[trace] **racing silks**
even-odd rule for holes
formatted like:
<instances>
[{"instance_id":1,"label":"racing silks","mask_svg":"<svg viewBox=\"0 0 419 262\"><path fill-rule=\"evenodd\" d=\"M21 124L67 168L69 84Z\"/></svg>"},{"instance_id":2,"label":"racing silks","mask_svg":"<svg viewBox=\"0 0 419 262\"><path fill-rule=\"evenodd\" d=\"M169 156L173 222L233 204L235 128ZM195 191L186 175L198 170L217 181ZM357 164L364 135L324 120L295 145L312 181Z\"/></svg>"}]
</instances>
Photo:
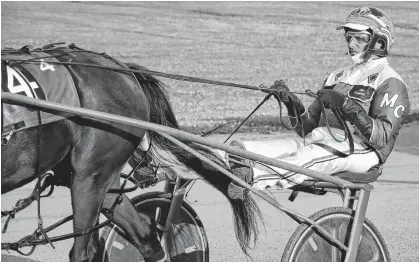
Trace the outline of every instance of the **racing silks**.
<instances>
[{"instance_id":1,"label":"racing silks","mask_svg":"<svg viewBox=\"0 0 419 262\"><path fill-rule=\"evenodd\" d=\"M397 136L403 124L404 119L410 111L410 104L406 84L402 79L388 64L387 58L383 57L378 59L370 60L367 63L355 64L336 70L329 75L324 83L323 88L328 89L332 89L346 95L346 98L342 108L345 120L349 122L351 131L368 145L373 148L382 163L384 163L392 150ZM329 122L330 126L342 129L342 127L331 110L326 109L325 115L321 115L321 106L318 100L314 100L302 116L303 123L298 125L297 129L297 133L301 135L310 133L313 129L326 126L326 120Z\"/></svg>"}]
</instances>

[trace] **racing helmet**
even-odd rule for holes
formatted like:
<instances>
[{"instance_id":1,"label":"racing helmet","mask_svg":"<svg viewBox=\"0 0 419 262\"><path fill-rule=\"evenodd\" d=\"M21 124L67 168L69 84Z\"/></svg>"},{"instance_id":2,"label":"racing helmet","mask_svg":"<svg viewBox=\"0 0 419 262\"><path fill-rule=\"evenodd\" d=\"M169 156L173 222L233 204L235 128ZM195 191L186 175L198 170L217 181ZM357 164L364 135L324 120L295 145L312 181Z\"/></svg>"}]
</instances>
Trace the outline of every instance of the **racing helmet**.
<instances>
[{"instance_id":1,"label":"racing helmet","mask_svg":"<svg viewBox=\"0 0 419 262\"><path fill-rule=\"evenodd\" d=\"M359 7L351 12L343 25L337 27L336 30L346 29L349 28L357 30L367 30L371 32L371 40L366 47L366 51L371 55L373 54L379 56L387 56L389 53L389 51L394 43L395 33L393 24L389 16L380 9L375 7ZM383 45L380 49L375 49L375 44L380 41Z\"/></svg>"}]
</instances>

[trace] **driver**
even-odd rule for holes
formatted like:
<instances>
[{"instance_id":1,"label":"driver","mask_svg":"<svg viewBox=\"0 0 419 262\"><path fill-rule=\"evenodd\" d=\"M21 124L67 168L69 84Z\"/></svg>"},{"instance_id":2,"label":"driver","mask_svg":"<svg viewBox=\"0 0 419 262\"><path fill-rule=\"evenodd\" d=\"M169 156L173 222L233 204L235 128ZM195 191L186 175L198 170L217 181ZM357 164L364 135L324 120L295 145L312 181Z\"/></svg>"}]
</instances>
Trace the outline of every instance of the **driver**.
<instances>
[{"instance_id":1,"label":"driver","mask_svg":"<svg viewBox=\"0 0 419 262\"><path fill-rule=\"evenodd\" d=\"M393 148L397 136L410 107L406 84L402 79L389 65L387 57L394 42L394 28L389 16L376 7L360 7L351 12L343 25L339 26L336 30L342 30L348 46L348 54L353 64L349 66L335 70L325 80L322 88L317 94L321 102L317 98L306 110L298 98L291 93L283 81L277 81L270 89L276 99L287 107L290 122L296 126L296 132L302 139L271 141L233 141L232 144L255 153L295 165L328 174L346 171L362 173L385 163ZM307 176L270 166L264 166L257 164L249 166L233 165L234 173L260 190L271 187L289 188L304 181ZM339 110L342 114L342 118L347 122L354 141L354 150L350 150L350 144L345 137L345 132L332 110ZM231 182L230 187L233 192L239 187ZM326 124L327 120L331 128L329 132ZM326 110L322 114L322 102Z\"/></svg>"}]
</instances>

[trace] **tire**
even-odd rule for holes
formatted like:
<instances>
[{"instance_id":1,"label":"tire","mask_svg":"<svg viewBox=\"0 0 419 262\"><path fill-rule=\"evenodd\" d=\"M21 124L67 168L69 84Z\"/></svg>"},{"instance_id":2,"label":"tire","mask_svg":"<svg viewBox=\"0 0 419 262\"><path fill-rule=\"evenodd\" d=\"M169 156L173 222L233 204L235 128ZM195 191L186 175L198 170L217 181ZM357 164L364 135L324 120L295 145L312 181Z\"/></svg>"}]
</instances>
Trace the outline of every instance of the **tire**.
<instances>
[{"instance_id":1,"label":"tire","mask_svg":"<svg viewBox=\"0 0 419 262\"><path fill-rule=\"evenodd\" d=\"M303 262L308 261L312 262L339 261L344 261L344 254L339 249L332 245L320 235L316 233L310 225L304 223L299 225L291 237L287 244L282 257L282 262ZM350 231L353 221L353 217L354 211L350 209L342 207L331 207L317 212L309 217L318 223L334 237L346 245L348 244ZM361 242L358 249L356 262L391 262L387 246L377 228L373 225L371 221L365 218L363 226Z\"/></svg>"},{"instance_id":2,"label":"tire","mask_svg":"<svg viewBox=\"0 0 419 262\"><path fill-rule=\"evenodd\" d=\"M174 238L172 241L172 246L170 250L171 262L184 262L188 261L193 262L209 262L209 248L206 234L201 220L191 206L187 203L183 201L177 222L172 224ZM144 259L139 251L119 234L120 229L115 225L105 227L101 235L100 243L101 245L101 262L115 262L144 261ZM131 201L137 209L155 219L157 208L160 208L160 218L157 222L164 226L170 206L172 194L160 192L151 192L135 196Z\"/></svg>"}]
</instances>

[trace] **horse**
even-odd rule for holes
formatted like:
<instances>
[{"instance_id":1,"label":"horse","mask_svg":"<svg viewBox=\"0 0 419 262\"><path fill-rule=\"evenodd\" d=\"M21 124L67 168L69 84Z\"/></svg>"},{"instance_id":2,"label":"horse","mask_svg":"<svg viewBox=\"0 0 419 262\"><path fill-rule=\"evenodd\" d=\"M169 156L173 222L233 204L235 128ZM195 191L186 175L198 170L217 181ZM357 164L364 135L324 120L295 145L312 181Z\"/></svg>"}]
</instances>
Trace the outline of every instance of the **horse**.
<instances>
[{"instance_id":1,"label":"horse","mask_svg":"<svg viewBox=\"0 0 419 262\"><path fill-rule=\"evenodd\" d=\"M232 180L226 176L156 133L133 127L100 122L75 116L68 116L63 119L37 127L33 127L16 131L6 145L2 145L2 194L9 192L34 180L39 175L51 170L59 177L60 183L70 189L72 207L74 216L73 223L74 232L88 229L96 225L102 208L108 207L113 203L112 196L105 197L112 185L118 185L120 172L134 152L143 156L145 153L137 148L147 133L153 146L170 152L178 162L197 173L203 179L222 193L227 199L232 207L237 241L246 255L252 241L256 241L258 234L258 218L262 215L253 198L247 194L244 199L236 199L229 196L228 187ZM65 66L74 82L81 106L85 108L146 121L179 129L178 123L169 100L165 85L153 76L145 74L75 65L70 63L81 63L136 70L143 69L141 65L120 62L106 55L80 49L76 52L70 47L47 48L41 51L61 62L72 62L55 66ZM158 239L154 219L138 212L124 194L123 200L114 210L113 222L124 230L130 241L139 251L147 261L160 261L165 255L161 244ZM70 261L94 261L98 256L98 231L75 237L69 256ZM182 141L226 169L231 170L221 156L209 149L194 143ZM38 146L45 150L38 153Z\"/></svg>"}]
</instances>

